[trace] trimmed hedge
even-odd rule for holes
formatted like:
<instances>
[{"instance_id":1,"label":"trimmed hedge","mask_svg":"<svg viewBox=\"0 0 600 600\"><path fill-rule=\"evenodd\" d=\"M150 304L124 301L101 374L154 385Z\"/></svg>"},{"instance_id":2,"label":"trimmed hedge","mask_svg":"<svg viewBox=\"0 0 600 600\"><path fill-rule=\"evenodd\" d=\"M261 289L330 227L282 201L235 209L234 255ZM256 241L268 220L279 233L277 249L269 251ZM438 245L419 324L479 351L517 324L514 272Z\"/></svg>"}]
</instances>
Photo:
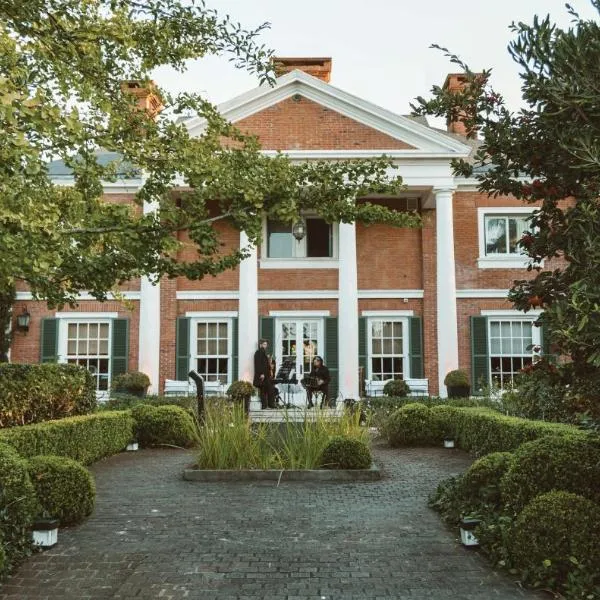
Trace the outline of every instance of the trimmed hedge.
<instances>
[{"instance_id":1,"label":"trimmed hedge","mask_svg":"<svg viewBox=\"0 0 600 600\"><path fill-rule=\"evenodd\" d=\"M510 564L522 574L524 581L538 587L544 586L563 592L567 597L594 598L600 584L600 506L585 498L565 491L554 491L536 497L528 504L515 522L512 533L508 540L508 559ZM577 585L577 594L569 594L568 586Z\"/></svg>"},{"instance_id":2,"label":"trimmed hedge","mask_svg":"<svg viewBox=\"0 0 600 600\"><path fill-rule=\"evenodd\" d=\"M2 540L3 558L0 568L0 576L3 576L31 552L32 542L30 528L39 511L39 506L31 480L28 473L27 462L19 456L13 448L4 444L0 444L0 517L0 539Z\"/></svg>"},{"instance_id":3,"label":"trimmed hedge","mask_svg":"<svg viewBox=\"0 0 600 600\"><path fill-rule=\"evenodd\" d=\"M43 511L50 516L59 519L61 525L73 525L81 522L92 513L94 506L96 493L94 480L91 474L86 468L76 461L67 457L53 456L36 456L28 460L28 471L38 499Z\"/></svg>"},{"instance_id":4,"label":"trimmed hedge","mask_svg":"<svg viewBox=\"0 0 600 600\"><path fill-rule=\"evenodd\" d=\"M323 451L321 462L322 467L328 469L368 469L371 465L372 459L369 447L366 443L358 439L344 436L336 436L329 441Z\"/></svg>"},{"instance_id":5,"label":"trimmed hedge","mask_svg":"<svg viewBox=\"0 0 600 600\"><path fill-rule=\"evenodd\" d=\"M86 465L105 457L118 453L132 440L134 432L134 421L128 411L112 412L107 411L90 415L66 418L60 420L0 430L0 442L4 442L14 447L20 455L27 458L39 455L49 455L66 456Z\"/></svg>"},{"instance_id":6,"label":"trimmed hedge","mask_svg":"<svg viewBox=\"0 0 600 600\"><path fill-rule=\"evenodd\" d=\"M154 406L174 405L185 409L192 415L197 416L197 400L196 396L167 396L147 395L142 397L126 394L116 393L112 393L110 399L99 406L100 411L109 410L123 410L130 409L137 405L142 404ZM215 400L211 396L210 401Z\"/></svg>"},{"instance_id":7,"label":"trimmed hedge","mask_svg":"<svg viewBox=\"0 0 600 600\"><path fill-rule=\"evenodd\" d=\"M4 428L41 422L71 416L89 414L96 409L96 396L94 379L87 369L73 364L7 364L0 364L0 428Z\"/></svg>"},{"instance_id":8,"label":"trimmed hedge","mask_svg":"<svg viewBox=\"0 0 600 600\"><path fill-rule=\"evenodd\" d=\"M423 404L416 403L406 405L394 412L382 426L382 433L392 447L415 445L436 445L444 438L438 423L433 416L432 410Z\"/></svg>"},{"instance_id":9,"label":"trimmed hedge","mask_svg":"<svg viewBox=\"0 0 600 600\"><path fill-rule=\"evenodd\" d=\"M170 445L184 447L194 446L200 440L196 424L189 412L177 406L152 406L141 404L134 407L131 412L136 424L136 436L138 441L143 447L163 445Z\"/></svg>"},{"instance_id":10,"label":"trimmed hedge","mask_svg":"<svg viewBox=\"0 0 600 600\"><path fill-rule=\"evenodd\" d=\"M521 511L532 499L541 494L557 489L579 494L600 504L600 440L592 438L570 437L555 437L551 436L524 444L516 450L513 461L501 481L502 498L505 505L517 512Z\"/></svg>"}]
</instances>

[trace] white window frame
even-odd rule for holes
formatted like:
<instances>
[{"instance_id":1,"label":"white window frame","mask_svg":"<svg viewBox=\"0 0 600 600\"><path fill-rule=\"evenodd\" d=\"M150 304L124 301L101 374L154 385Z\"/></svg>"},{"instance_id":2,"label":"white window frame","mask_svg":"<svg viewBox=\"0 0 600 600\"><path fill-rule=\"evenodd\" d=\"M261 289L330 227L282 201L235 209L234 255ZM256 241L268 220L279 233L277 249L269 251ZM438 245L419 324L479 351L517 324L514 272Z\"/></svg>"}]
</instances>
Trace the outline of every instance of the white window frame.
<instances>
[{"instance_id":1,"label":"white window frame","mask_svg":"<svg viewBox=\"0 0 600 600\"><path fill-rule=\"evenodd\" d=\"M528 322L532 324L532 345L540 347L540 351L536 352L532 350L531 354L533 363L536 358L541 356L541 328L533 326L542 311L532 311L526 315L519 311L514 310L510 311L495 311L490 310L486 311L481 311L481 315L487 317L487 336L488 372L489 382L492 383L492 378L491 359L496 355L492 355L491 348L491 325L492 321L515 321ZM505 356L523 356L521 355L502 355Z\"/></svg>"},{"instance_id":2,"label":"white window frame","mask_svg":"<svg viewBox=\"0 0 600 600\"><path fill-rule=\"evenodd\" d=\"M237 313L227 311L222 313L201 313L195 312L185 314L190 317L189 333L190 347L189 370L196 370L199 356L197 353L197 327L198 323L227 323L227 330L228 350L227 357L228 361L227 372L227 380L225 384L209 381L205 382L205 386L210 387L218 387L229 386L234 380L232 369L233 369L233 318ZM223 358L220 354L214 358Z\"/></svg>"},{"instance_id":3,"label":"white window frame","mask_svg":"<svg viewBox=\"0 0 600 600\"><path fill-rule=\"evenodd\" d=\"M108 345L108 359L109 363L107 389L106 391L96 389L96 396L98 400L107 399L110 393L112 382L112 373L113 369L112 358L113 328L113 320L118 317L118 313L105 313L101 312L93 313L61 312L57 312L54 317L58 319L58 343L57 362L62 363L67 363L68 351L68 328L69 324L74 323L80 324L84 323L91 324L109 324Z\"/></svg>"},{"instance_id":4,"label":"white window frame","mask_svg":"<svg viewBox=\"0 0 600 600\"><path fill-rule=\"evenodd\" d=\"M403 334L402 339L402 343L403 375L404 380L410 379L410 337L409 320L407 316L401 316L397 314L371 314L377 311L371 311L371 313L367 318L366 324L367 330L367 380L373 381L372 358L373 358L372 347L372 323L377 321L398 322L402 323ZM365 311L362 315L366 316Z\"/></svg>"},{"instance_id":5,"label":"white window frame","mask_svg":"<svg viewBox=\"0 0 600 600\"><path fill-rule=\"evenodd\" d=\"M339 241L339 223L331 223L332 231L332 257L309 257L301 256L290 258L270 258L268 255L268 220L266 216L263 216L262 231L262 240L261 249L260 268L265 269L337 269L339 265ZM296 243L300 254L305 253L306 243L306 237L304 239ZM308 213L303 215L303 219L312 218L320 218L316 213Z\"/></svg>"},{"instance_id":6,"label":"white window frame","mask_svg":"<svg viewBox=\"0 0 600 600\"><path fill-rule=\"evenodd\" d=\"M480 207L478 210L478 234L479 256L477 261L478 267L483 269L492 268L510 268L519 269L526 268L532 260L528 256L515 254L510 254L486 255L485 230L485 218L488 216L503 216L507 217L512 215L519 216L527 216L532 214L536 209L536 207Z\"/></svg>"}]
</instances>

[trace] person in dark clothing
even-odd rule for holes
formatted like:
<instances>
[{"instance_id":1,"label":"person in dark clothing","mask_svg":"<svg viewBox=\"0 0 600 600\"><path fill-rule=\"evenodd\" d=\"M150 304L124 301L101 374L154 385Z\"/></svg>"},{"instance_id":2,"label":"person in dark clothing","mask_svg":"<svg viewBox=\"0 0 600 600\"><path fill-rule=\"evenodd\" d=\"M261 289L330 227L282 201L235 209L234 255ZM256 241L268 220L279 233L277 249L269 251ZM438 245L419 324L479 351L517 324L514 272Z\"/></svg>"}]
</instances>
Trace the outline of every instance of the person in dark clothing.
<instances>
[{"instance_id":1,"label":"person in dark clothing","mask_svg":"<svg viewBox=\"0 0 600 600\"><path fill-rule=\"evenodd\" d=\"M260 392L261 404L262 409L271 408L276 408L275 403L275 389L272 380L271 360L267 354L268 341L262 338L259 342L259 347L254 355L254 376L253 385L258 388Z\"/></svg>"},{"instance_id":2,"label":"person in dark clothing","mask_svg":"<svg viewBox=\"0 0 600 600\"><path fill-rule=\"evenodd\" d=\"M316 356L313 361L312 368L307 379L303 380L303 383L307 393L307 398L308 402L307 406L308 410L314 406L312 399L315 392L322 392L322 398L320 407L329 406L329 397L328 388L330 380L330 376L329 369L324 365L323 360L320 356Z\"/></svg>"}]
</instances>

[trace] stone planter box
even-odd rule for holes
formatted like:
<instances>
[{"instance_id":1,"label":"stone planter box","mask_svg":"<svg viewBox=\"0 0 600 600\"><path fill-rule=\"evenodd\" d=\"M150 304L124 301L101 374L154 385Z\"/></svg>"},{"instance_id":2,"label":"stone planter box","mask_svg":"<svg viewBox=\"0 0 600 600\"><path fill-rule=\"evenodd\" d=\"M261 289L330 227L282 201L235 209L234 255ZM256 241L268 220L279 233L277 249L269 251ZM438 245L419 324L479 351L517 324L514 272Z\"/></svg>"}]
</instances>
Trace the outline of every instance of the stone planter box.
<instances>
[{"instance_id":1,"label":"stone planter box","mask_svg":"<svg viewBox=\"0 0 600 600\"><path fill-rule=\"evenodd\" d=\"M184 470L183 477L187 481L206 482L243 482L266 481L283 481L288 482L292 481L309 482L353 482L376 481L382 478L378 468L374 465L369 469L343 470L330 469L306 470L206 470L191 467Z\"/></svg>"}]
</instances>

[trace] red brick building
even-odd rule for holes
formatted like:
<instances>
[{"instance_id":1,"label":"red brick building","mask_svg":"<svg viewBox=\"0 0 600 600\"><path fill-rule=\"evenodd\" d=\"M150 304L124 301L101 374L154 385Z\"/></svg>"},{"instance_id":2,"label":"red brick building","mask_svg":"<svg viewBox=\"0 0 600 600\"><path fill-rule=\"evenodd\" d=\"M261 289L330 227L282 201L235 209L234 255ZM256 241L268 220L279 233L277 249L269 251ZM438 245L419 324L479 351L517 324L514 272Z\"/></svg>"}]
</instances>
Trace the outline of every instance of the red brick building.
<instances>
[{"instance_id":1,"label":"red brick building","mask_svg":"<svg viewBox=\"0 0 600 600\"><path fill-rule=\"evenodd\" d=\"M297 241L291 226L265 220L263 242L238 269L199 281L165 280L153 287L146 279L129 283L121 300L99 303L83 295L77 310L49 311L43 302L33 302L26 289L19 290L16 315L26 306L32 317L29 333L15 335L10 357L14 362L71 361L87 365L97 376L99 390L109 389L111 376L128 369L145 371L151 378L153 392L163 391L166 379L187 379L187 372L194 367L216 388L238 379L252 379L252 357L259 336L269 339L278 365L292 359L299 373L307 369L314 355L321 354L334 375L335 396L358 397L361 371L369 392L380 390L384 381L402 376L414 386L427 385L430 393L444 395L443 377L449 370L461 367L469 372L476 388L494 381L504 383L532 358L531 346L540 344L541 330L531 326L537 315L514 312L505 298L512 281L526 276L526 262L517 245L532 208L509 197L490 198L477 192L475 181L453 176L450 160L470 157L477 143L467 138L460 123L451 123L449 132L430 127L425 119L394 114L330 85L331 59L281 59L284 72L274 87L258 87L219 106L221 113L243 130L258 135L265 153L285 152L295 161L391 156L407 188L392 204L399 210L418 210L423 216L424 228L407 230L381 225L328 224L311 213L304 215L304 236ZM106 194L113 201L130 201L141 181L128 180L106 186ZM233 248L246 243L246 237L219 221L225 244ZM71 174L57 163L51 168L56 181L68 183ZM186 121L191 135L201 135L203 124L198 118ZM460 76L450 75L445 85L460 85Z\"/></svg>"}]
</instances>

